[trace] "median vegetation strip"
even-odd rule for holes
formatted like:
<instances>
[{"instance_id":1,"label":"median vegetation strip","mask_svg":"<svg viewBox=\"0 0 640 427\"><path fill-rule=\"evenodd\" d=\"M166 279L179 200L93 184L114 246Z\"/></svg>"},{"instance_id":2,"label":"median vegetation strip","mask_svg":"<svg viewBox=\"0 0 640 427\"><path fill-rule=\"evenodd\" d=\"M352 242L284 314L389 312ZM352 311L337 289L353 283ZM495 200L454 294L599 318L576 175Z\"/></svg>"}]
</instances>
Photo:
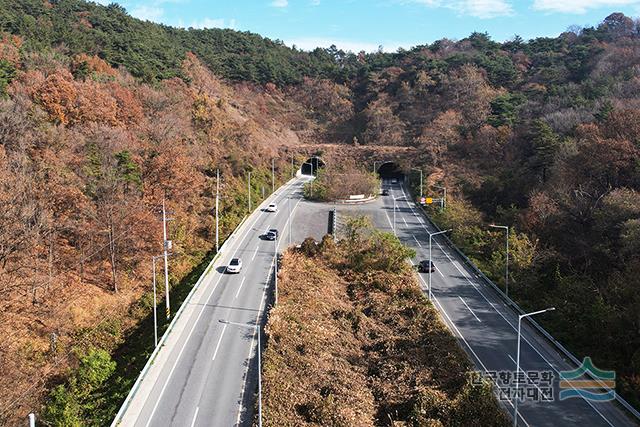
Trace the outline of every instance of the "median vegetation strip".
<instances>
[{"instance_id":1,"label":"median vegetation strip","mask_svg":"<svg viewBox=\"0 0 640 427\"><path fill-rule=\"evenodd\" d=\"M266 329L268 341L263 360L264 423L271 426L302 425L350 426L357 425L433 426L444 425L486 426L507 424L507 420L493 395L491 385L473 386L468 372L473 368L470 361L440 319L436 311L422 294L410 265L405 261L412 251L391 235L373 230L366 220L359 218L348 221L345 238L336 243L327 235L319 244L308 238L299 249L289 250L283 257L279 283L279 305L271 311Z\"/></svg>"}]
</instances>

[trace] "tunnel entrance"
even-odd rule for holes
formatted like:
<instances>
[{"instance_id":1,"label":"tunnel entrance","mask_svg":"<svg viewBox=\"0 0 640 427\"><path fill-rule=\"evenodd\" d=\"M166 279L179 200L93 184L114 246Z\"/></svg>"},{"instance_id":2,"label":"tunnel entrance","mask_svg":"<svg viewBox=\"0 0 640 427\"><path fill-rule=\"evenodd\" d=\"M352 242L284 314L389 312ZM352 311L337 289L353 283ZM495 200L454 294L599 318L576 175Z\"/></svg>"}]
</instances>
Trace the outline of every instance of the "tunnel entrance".
<instances>
[{"instance_id":1,"label":"tunnel entrance","mask_svg":"<svg viewBox=\"0 0 640 427\"><path fill-rule=\"evenodd\" d=\"M312 157L306 160L302 165L300 170L302 175L306 175L311 176L311 175L316 176L319 168L325 168L325 162L320 158L316 156L312 156Z\"/></svg>"},{"instance_id":2,"label":"tunnel entrance","mask_svg":"<svg viewBox=\"0 0 640 427\"><path fill-rule=\"evenodd\" d=\"M377 169L377 173L384 183L386 181L396 180L400 182L404 181L404 173L398 164L394 162L383 162Z\"/></svg>"}]
</instances>

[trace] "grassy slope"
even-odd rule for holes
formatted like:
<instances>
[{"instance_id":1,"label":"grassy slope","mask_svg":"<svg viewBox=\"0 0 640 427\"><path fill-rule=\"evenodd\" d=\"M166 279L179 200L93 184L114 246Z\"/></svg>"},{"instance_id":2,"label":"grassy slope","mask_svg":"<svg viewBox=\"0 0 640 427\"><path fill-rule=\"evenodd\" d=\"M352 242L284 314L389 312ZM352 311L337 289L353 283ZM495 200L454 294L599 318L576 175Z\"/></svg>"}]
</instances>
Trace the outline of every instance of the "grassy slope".
<instances>
[{"instance_id":1,"label":"grassy slope","mask_svg":"<svg viewBox=\"0 0 640 427\"><path fill-rule=\"evenodd\" d=\"M405 265L398 274L372 270L354 271L346 258L347 245L324 241L318 254L311 256L299 251L285 253L280 275L278 307L272 310L267 327L268 345L264 355L263 379L265 424L273 426L308 425L354 426L359 425L505 425L506 421L488 388L474 388L469 385L466 374L471 368L469 360L439 318L436 311L423 296L411 270Z\"/></svg>"}]
</instances>

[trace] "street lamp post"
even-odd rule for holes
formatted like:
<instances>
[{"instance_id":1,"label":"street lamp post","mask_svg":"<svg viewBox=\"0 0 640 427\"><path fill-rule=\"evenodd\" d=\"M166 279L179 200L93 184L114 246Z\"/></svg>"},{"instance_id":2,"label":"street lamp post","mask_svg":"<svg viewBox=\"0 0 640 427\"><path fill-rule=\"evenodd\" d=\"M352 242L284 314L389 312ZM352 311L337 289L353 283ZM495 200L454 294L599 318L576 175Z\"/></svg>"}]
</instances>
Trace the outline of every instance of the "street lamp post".
<instances>
[{"instance_id":1,"label":"street lamp post","mask_svg":"<svg viewBox=\"0 0 640 427\"><path fill-rule=\"evenodd\" d=\"M431 278L432 274L431 269L432 271L431 265L435 266L432 259L432 237L452 231L449 228L448 230L444 230L439 232L431 233L429 233L429 260L430 264L429 266L428 289L428 295L430 302L432 299L432 282Z\"/></svg>"},{"instance_id":2,"label":"street lamp post","mask_svg":"<svg viewBox=\"0 0 640 427\"><path fill-rule=\"evenodd\" d=\"M416 168L411 168L411 170L416 170L420 172L420 199L422 199L423 195L423 173L422 169Z\"/></svg>"},{"instance_id":3,"label":"street lamp post","mask_svg":"<svg viewBox=\"0 0 640 427\"><path fill-rule=\"evenodd\" d=\"M505 274L505 287L507 298L509 295L509 226L504 226L492 224L489 226L493 228L498 228L506 230L506 251Z\"/></svg>"},{"instance_id":4,"label":"street lamp post","mask_svg":"<svg viewBox=\"0 0 640 427\"><path fill-rule=\"evenodd\" d=\"M253 328L257 333L257 346L258 344L257 353L258 375L258 393L259 397L258 406L258 427L262 427L262 388L261 365L261 333L260 326L258 322L254 325L241 323L237 323L221 319L219 321L222 323L248 328Z\"/></svg>"},{"instance_id":5,"label":"street lamp post","mask_svg":"<svg viewBox=\"0 0 640 427\"><path fill-rule=\"evenodd\" d=\"M555 310L555 307L551 307L546 309L524 314L518 316L518 331L517 346L516 369L516 391L514 397L514 419L513 426L517 427L518 407L519 378L520 364L520 352L521 330L521 325L522 319L539 314L546 312Z\"/></svg>"},{"instance_id":6,"label":"street lamp post","mask_svg":"<svg viewBox=\"0 0 640 427\"><path fill-rule=\"evenodd\" d=\"M173 219L167 218L167 213L165 207L165 199L163 198L162 206L163 228L163 252L164 264L165 280L166 318L169 319L170 317L170 303L169 288L168 265L168 251L171 250L171 241L167 239L167 222Z\"/></svg>"}]
</instances>

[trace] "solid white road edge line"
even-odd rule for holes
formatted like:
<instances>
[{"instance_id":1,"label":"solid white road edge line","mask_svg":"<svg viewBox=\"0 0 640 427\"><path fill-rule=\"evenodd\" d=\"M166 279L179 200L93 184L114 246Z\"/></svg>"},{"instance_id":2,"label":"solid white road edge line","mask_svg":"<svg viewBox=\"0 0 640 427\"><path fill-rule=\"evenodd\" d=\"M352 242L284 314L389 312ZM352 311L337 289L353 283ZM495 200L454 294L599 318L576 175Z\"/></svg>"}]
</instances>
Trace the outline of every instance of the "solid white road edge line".
<instances>
[{"instance_id":1,"label":"solid white road edge line","mask_svg":"<svg viewBox=\"0 0 640 427\"><path fill-rule=\"evenodd\" d=\"M483 293L453 261L450 257L444 250L436 240L436 243L441 250L449 260L458 270L465 278L480 294L492 307L507 323L514 331L518 331L513 324L507 320L505 316L492 304L489 301ZM538 349L529 342L523 333L522 338L544 361L555 370L556 373L560 373L559 372L554 365L550 363L548 359L542 355ZM584 401L593 409L612 427L614 427L612 423L587 399L583 398ZM423 228L429 233L427 227L423 224ZM413 211L415 207L411 206L410 207ZM405 194L404 189L402 189L403 194Z\"/></svg>"},{"instance_id":2,"label":"solid white road edge line","mask_svg":"<svg viewBox=\"0 0 640 427\"><path fill-rule=\"evenodd\" d=\"M150 424L154 414L169 383L171 377L177 366L181 356L194 330L197 325L202 314L219 283L224 276L225 275L220 275L208 296L205 303L202 306L200 312L191 328L183 345L169 373L153 408L148 417L148 420L145 426L148 427ZM256 218L250 227L248 227L243 236L236 244L235 250L230 258L234 257L236 252L249 234L250 231L253 231L253 228L260 217L261 217L260 212L257 208L254 212L257 213ZM286 187L290 186L292 184L288 184Z\"/></svg>"}]
</instances>

